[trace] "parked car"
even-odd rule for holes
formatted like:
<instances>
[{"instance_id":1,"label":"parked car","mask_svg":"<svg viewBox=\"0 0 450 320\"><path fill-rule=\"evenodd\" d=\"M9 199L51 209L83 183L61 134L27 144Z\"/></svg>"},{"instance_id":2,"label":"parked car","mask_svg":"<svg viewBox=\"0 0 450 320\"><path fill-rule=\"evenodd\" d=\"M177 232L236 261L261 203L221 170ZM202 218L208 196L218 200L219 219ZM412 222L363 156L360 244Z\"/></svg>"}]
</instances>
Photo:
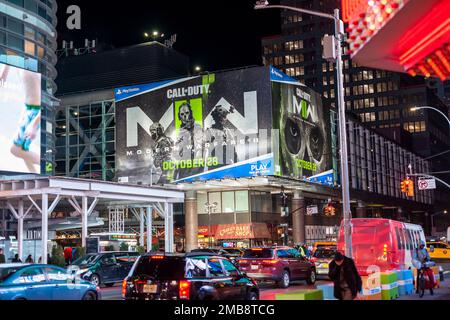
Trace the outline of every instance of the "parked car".
<instances>
[{"instance_id":1,"label":"parked car","mask_svg":"<svg viewBox=\"0 0 450 320\"><path fill-rule=\"evenodd\" d=\"M316 278L316 265L301 255L298 251L293 248L287 247L268 247L266 248L254 248L245 250L243 256L239 261L239 266L241 271L246 272L249 277L262 281L275 281L281 288L288 288L292 280L306 280L309 285L315 284Z\"/></svg>"},{"instance_id":2,"label":"parked car","mask_svg":"<svg viewBox=\"0 0 450 320\"><path fill-rule=\"evenodd\" d=\"M101 298L99 287L89 282L75 278L64 269L56 266L36 264L0 264L0 300L97 300Z\"/></svg>"},{"instance_id":3,"label":"parked car","mask_svg":"<svg viewBox=\"0 0 450 320\"><path fill-rule=\"evenodd\" d=\"M329 265L334 258L335 255L337 251L337 246L320 246L314 253L311 259L311 263L312 262L315 264L317 273L317 278L328 278L329 269Z\"/></svg>"},{"instance_id":4,"label":"parked car","mask_svg":"<svg viewBox=\"0 0 450 320\"><path fill-rule=\"evenodd\" d=\"M219 255L209 253L168 254L149 253L140 257L135 263L128 276L123 280L122 289L122 295L124 299L129 300L147 299L156 300L230 300L259 300L259 290L256 282L243 273L228 259Z\"/></svg>"},{"instance_id":5,"label":"parked car","mask_svg":"<svg viewBox=\"0 0 450 320\"><path fill-rule=\"evenodd\" d=\"M69 268L75 266L79 268L78 274L80 275L82 279L89 281L94 284L100 286L100 285L113 286L115 283L120 282L127 276L134 263L139 256L139 252L104 252L106 253L90 254L86 255L74 261Z\"/></svg>"}]
</instances>

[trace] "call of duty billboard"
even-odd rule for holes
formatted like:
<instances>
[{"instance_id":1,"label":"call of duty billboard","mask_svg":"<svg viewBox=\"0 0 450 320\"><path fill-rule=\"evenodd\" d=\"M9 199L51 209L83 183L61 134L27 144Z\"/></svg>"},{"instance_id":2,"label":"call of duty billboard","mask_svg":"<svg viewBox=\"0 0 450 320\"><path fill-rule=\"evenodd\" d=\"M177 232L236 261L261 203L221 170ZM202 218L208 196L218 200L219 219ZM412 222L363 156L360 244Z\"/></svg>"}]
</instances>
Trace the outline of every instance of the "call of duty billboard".
<instances>
[{"instance_id":1,"label":"call of duty billboard","mask_svg":"<svg viewBox=\"0 0 450 320\"><path fill-rule=\"evenodd\" d=\"M145 85L115 89L116 109L116 128L117 136L116 157L117 177L119 182L142 184L161 184L232 178L281 175L302 178L322 173L332 165L327 156L319 158L318 153L324 153L329 143L327 122L321 108L320 99L297 82L272 67L258 67L154 83ZM300 146L294 146L291 140L298 137ZM306 94L299 97L300 91ZM300 117L307 114L306 119ZM295 122L294 127L289 121Z\"/></svg>"}]
</instances>

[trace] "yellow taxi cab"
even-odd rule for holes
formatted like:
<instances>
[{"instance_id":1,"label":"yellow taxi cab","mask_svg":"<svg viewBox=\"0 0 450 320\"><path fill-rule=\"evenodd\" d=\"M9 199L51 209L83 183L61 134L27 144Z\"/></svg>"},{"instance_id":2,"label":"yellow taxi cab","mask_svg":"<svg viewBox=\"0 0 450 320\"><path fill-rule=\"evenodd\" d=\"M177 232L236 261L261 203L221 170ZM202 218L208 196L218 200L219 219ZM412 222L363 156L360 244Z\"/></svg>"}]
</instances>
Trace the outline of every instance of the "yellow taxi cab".
<instances>
[{"instance_id":1,"label":"yellow taxi cab","mask_svg":"<svg viewBox=\"0 0 450 320\"><path fill-rule=\"evenodd\" d=\"M447 244L443 242L427 242L427 249L429 252L431 259L438 259L436 260L442 259L446 259L450 260L450 245Z\"/></svg>"},{"instance_id":2,"label":"yellow taxi cab","mask_svg":"<svg viewBox=\"0 0 450 320\"><path fill-rule=\"evenodd\" d=\"M331 248L335 249L332 247L337 247L337 243L335 242L330 242L332 241L325 242L326 241L322 242L315 242L313 246L313 252L314 252L319 248L327 247L327 249L331 249Z\"/></svg>"}]
</instances>

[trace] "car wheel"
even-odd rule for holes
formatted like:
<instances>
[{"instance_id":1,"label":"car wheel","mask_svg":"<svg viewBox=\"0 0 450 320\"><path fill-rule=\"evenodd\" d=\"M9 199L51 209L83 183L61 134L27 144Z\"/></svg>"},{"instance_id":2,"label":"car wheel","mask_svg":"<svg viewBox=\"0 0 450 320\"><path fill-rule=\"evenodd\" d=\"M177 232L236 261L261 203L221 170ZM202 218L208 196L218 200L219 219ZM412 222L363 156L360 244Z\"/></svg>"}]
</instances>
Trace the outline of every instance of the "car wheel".
<instances>
[{"instance_id":1,"label":"car wheel","mask_svg":"<svg viewBox=\"0 0 450 320\"><path fill-rule=\"evenodd\" d=\"M97 300L97 295L93 292L89 291L83 296L82 300Z\"/></svg>"},{"instance_id":2,"label":"car wheel","mask_svg":"<svg viewBox=\"0 0 450 320\"><path fill-rule=\"evenodd\" d=\"M306 280L308 285L314 285L316 281L316 273L314 269L312 269L309 274L308 278Z\"/></svg>"},{"instance_id":3,"label":"car wheel","mask_svg":"<svg viewBox=\"0 0 450 320\"><path fill-rule=\"evenodd\" d=\"M97 286L99 286L101 282L100 279L99 275L95 274L91 275L91 276L89 281L93 284Z\"/></svg>"},{"instance_id":4,"label":"car wheel","mask_svg":"<svg viewBox=\"0 0 450 320\"><path fill-rule=\"evenodd\" d=\"M290 274L288 270L284 270L282 274L281 279L279 283L279 284L281 288L285 288L289 287L290 283Z\"/></svg>"},{"instance_id":5,"label":"car wheel","mask_svg":"<svg viewBox=\"0 0 450 320\"><path fill-rule=\"evenodd\" d=\"M252 291L250 292L249 292L247 296L247 300L254 301L259 300L259 298L257 292L253 291Z\"/></svg>"}]
</instances>

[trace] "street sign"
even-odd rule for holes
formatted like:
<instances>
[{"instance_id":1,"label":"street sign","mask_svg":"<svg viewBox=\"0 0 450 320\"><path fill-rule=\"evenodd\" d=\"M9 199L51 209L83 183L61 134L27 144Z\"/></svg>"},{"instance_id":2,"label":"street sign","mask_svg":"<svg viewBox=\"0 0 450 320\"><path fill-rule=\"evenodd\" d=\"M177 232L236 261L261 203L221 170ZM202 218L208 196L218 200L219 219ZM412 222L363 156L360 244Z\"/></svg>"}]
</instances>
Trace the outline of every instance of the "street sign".
<instances>
[{"instance_id":1,"label":"street sign","mask_svg":"<svg viewBox=\"0 0 450 320\"><path fill-rule=\"evenodd\" d=\"M307 215L311 215L318 214L318 206L308 206L306 212Z\"/></svg>"},{"instance_id":2,"label":"street sign","mask_svg":"<svg viewBox=\"0 0 450 320\"><path fill-rule=\"evenodd\" d=\"M419 178L418 184L419 190L432 190L436 189L436 181L435 179Z\"/></svg>"}]
</instances>

